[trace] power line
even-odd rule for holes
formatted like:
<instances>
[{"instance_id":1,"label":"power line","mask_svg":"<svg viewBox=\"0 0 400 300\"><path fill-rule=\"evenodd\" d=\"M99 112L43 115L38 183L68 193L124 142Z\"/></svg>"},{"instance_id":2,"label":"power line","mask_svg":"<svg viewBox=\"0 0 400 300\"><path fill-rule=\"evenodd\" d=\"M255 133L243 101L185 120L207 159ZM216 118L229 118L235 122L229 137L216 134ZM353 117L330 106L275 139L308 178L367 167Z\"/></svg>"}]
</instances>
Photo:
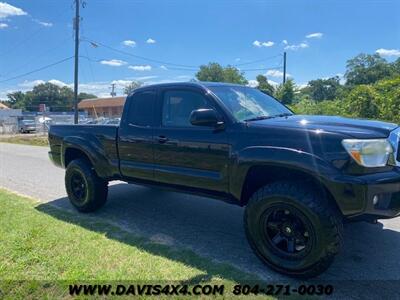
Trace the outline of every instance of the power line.
<instances>
[{"instance_id":1,"label":"power line","mask_svg":"<svg viewBox=\"0 0 400 300\"><path fill-rule=\"evenodd\" d=\"M282 65L278 65L280 66L276 66L267 68L262 68L246 69L240 69L240 71L245 71L243 72L250 71L257 71L272 70L282 68Z\"/></svg>"},{"instance_id":2,"label":"power line","mask_svg":"<svg viewBox=\"0 0 400 300\"><path fill-rule=\"evenodd\" d=\"M121 50L112 47L96 41L85 38L82 37L81 40L89 42L95 45L99 45L110 50L129 56L148 61L165 65L167 65L179 67L194 68L198 68L198 66L179 64L173 63L159 60L145 57L137 55Z\"/></svg>"},{"instance_id":3,"label":"power line","mask_svg":"<svg viewBox=\"0 0 400 300\"><path fill-rule=\"evenodd\" d=\"M23 39L18 41L15 43L10 47L4 51L0 52L0 56L3 57L7 55L12 52L14 53L16 49L24 49L23 47L19 47L22 45L33 38L37 36L40 32L46 28L45 26L38 25L41 26L36 30L30 33L25 34ZM54 19L58 20L66 15L69 12L66 10L62 10L62 11L58 13Z\"/></svg>"},{"instance_id":4,"label":"power line","mask_svg":"<svg viewBox=\"0 0 400 300\"><path fill-rule=\"evenodd\" d=\"M252 64L265 61L275 58L280 57L283 55L279 54L277 55L276 55L268 57L265 58L252 61L238 64L237 64L232 65L236 67L240 66Z\"/></svg>"},{"instance_id":5,"label":"power line","mask_svg":"<svg viewBox=\"0 0 400 300\"><path fill-rule=\"evenodd\" d=\"M48 65L42 67L19 75L15 76L14 77L3 80L0 81L0 83L6 82L23 77L24 77L31 74L38 72L56 65L60 64L73 58L75 56L71 56L67 58L66 58Z\"/></svg>"},{"instance_id":6,"label":"power line","mask_svg":"<svg viewBox=\"0 0 400 300\"><path fill-rule=\"evenodd\" d=\"M65 42L71 38L66 38L68 39L64 39L55 47L51 48L47 48L45 51L41 52L37 55L31 56L28 61L27 59L24 64L20 65L16 68L4 74L0 75L0 77L5 77L17 72L18 71L25 68L34 62L38 59L42 57L46 54L48 54L54 52L57 48L57 50L62 47L61 46L65 47Z\"/></svg>"}]
</instances>

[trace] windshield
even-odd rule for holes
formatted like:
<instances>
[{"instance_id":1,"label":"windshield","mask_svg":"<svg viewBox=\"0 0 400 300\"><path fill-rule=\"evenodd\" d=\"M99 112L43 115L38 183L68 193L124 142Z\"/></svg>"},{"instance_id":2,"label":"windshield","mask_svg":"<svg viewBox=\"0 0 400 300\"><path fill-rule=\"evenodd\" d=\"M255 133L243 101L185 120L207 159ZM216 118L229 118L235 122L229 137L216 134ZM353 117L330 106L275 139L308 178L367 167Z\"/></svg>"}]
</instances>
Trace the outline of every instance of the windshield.
<instances>
[{"instance_id":1,"label":"windshield","mask_svg":"<svg viewBox=\"0 0 400 300\"><path fill-rule=\"evenodd\" d=\"M22 123L25 124L29 125L34 124L36 123L32 120L22 120Z\"/></svg>"},{"instance_id":2,"label":"windshield","mask_svg":"<svg viewBox=\"0 0 400 300\"><path fill-rule=\"evenodd\" d=\"M225 104L237 121L249 121L253 119L267 118L281 116L290 115L294 114L289 109L273 98L263 93L257 89L243 86L212 86L208 88Z\"/></svg>"}]
</instances>

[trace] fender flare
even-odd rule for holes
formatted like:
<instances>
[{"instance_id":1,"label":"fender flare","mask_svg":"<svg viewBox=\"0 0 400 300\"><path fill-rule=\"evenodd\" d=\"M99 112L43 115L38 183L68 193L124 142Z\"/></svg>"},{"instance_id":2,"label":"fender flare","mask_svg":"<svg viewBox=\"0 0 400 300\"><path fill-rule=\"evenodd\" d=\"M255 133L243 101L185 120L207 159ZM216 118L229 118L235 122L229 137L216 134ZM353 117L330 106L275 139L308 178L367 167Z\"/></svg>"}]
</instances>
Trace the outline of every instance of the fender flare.
<instances>
[{"instance_id":1,"label":"fender flare","mask_svg":"<svg viewBox=\"0 0 400 300\"><path fill-rule=\"evenodd\" d=\"M111 163L107 157L103 147L99 140L93 139L86 139L83 137L74 136L64 137L61 147L61 164L65 169L65 155L68 149L75 149L80 151L84 153L89 159L97 175L102 178L112 177L110 170Z\"/></svg>"},{"instance_id":2,"label":"fender flare","mask_svg":"<svg viewBox=\"0 0 400 300\"><path fill-rule=\"evenodd\" d=\"M236 155L231 172L232 176L230 182L230 192L236 199L243 200L241 199L246 178L251 167L258 166L270 166L286 168L306 173L322 183L325 186L324 182L327 177L338 175L338 172L332 165L316 155L299 150L290 148L269 146L252 146L239 151Z\"/></svg>"}]
</instances>

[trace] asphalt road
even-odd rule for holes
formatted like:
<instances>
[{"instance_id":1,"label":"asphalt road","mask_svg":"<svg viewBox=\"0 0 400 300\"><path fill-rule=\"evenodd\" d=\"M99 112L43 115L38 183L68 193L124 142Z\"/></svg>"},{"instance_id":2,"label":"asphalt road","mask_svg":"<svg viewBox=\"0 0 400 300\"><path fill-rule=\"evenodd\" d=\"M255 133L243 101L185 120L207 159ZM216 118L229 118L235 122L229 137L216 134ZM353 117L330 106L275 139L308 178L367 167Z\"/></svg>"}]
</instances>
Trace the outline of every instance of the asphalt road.
<instances>
[{"instance_id":1,"label":"asphalt road","mask_svg":"<svg viewBox=\"0 0 400 300\"><path fill-rule=\"evenodd\" d=\"M242 221L243 208L206 198L115 182L110 186L109 199L104 208L89 217L100 218L120 227L155 242L181 248L191 249L200 255L221 262L228 263L243 271L256 274L263 279L278 281L287 279L270 270L262 264L252 252L246 241ZM371 280L380 281L400 280L400 218L382 221L375 225L366 223L354 223L345 225L344 247L329 270L318 278L321 280L338 280L344 283L348 280L356 280L359 285L369 284ZM48 148L0 143L0 186L36 198L49 205L55 205L67 210L73 210L66 197L64 186L64 170L56 167L49 161L47 154ZM396 289L400 288L400 281L394 283Z\"/></svg>"}]
</instances>

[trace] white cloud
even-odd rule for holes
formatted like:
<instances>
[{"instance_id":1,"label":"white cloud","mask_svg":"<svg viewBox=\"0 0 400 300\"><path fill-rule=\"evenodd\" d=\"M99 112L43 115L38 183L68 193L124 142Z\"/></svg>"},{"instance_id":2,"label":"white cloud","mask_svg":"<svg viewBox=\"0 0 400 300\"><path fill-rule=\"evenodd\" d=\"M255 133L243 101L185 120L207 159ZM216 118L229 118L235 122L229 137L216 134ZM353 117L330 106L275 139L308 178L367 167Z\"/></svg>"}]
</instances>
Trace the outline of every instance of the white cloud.
<instances>
[{"instance_id":1,"label":"white cloud","mask_svg":"<svg viewBox=\"0 0 400 300\"><path fill-rule=\"evenodd\" d=\"M37 85L45 83L45 81L43 80L34 80L30 81L26 80L25 81L17 85L24 88L32 88Z\"/></svg>"},{"instance_id":2,"label":"white cloud","mask_svg":"<svg viewBox=\"0 0 400 300\"><path fill-rule=\"evenodd\" d=\"M283 42L282 43L285 45L289 44L287 43L289 42L285 39L281 41Z\"/></svg>"},{"instance_id":3,"label":"white cloud","mask_svg":"<svg viewBox=\"0 0 400 300\"><path fill-rule=\"evenodd\" d=\"M304 88L308 87L308 83L300 83L302 84L298 84L297 83L296 88L300 90Z\"/></svg>"},{"instance_id":4,"label":"white cloud","mask_svg":"<svg viewBox=\"0 0 400 300\"><path fill-rule=\"evenodd\" d=\"M274 45L274 42L270 41L263 42L256 40L253 42L253 45L256 47L270 47Z\"/></svg>"},{"instance_id":5,"label":"white cloud","mask_svg":"<svg viewBox=\"0 0 400 300\"><path fill-rule=\"evenodd\" d=\"M67 84L62 81L56 79L52 79L48 81L48 82L61 87L68 86L68 84Z\"/></svg>"},{"instance_id":6,"label":"white cloud","mask_svg":"<svg viewBox=\"0 0 400 300\"><path fill-rule=\"evenodd\" d=\"M164 70L168 70L168 68L166 66L162 65L159 67Z\"/></svg>"},{"instance_id":7,"label":"white cloud","mask_svg":"<svg viewBox=\"0 0 400 300\"><path fill-rule=\"evenodd\" d=\"M134 47L136 46L136 42L132 40L126 40L122 42L122 44L128 47Z\"/></svg>"},{"instance_id":8,"label":"white cloud","mask_svg":"<svg viewBox=\"0 0 400 300\"><path fill-rule=\"evenodd\" d=\"M133 81L131 80L114 80L110 83L115 84L119 86L123 86L123 87L128 85Z\"/></svg>"},{"instance_id":9,"label":"white cloud","mask_svg":"<svg viewBox=\"0 0 400 300\"><path fill-rule=\"evenodd\" d=\"M45 22L38 20L35 19L34 21L41 25L45 27L52 27L53 25L53 23L49 22Z\"/></svg>"},{"instance_id":10,"label":"white cloud","mask_svg":"<svg viewBox=\"0 0 400 300\"><path fill-rule=\"evenodd\" d=\"M271 69L266 72L266 76L269 77L267 76L274 77L283 77L283 72L279 70L275 69ZM291 77L291 75L287 73L286 74L287 77Z\"/></svg>"},{"instance_id":11,"label":"white cloud","mask_svg":"<svg viewBox=\"0 0 400 300\"><path fill-rule=\"evenodd\" d=\"M0 29L4 29L10 26L7 25L9 24L4 23L0 23Z\"/></svg>"},{"instance_id":12,"label":"white cloud","mask_svg":"<svg viewBox=\"0 0 400 300\"><path fill-rule=\"evenodd\" d=\"M235 58L235 61L238 62L242 59L239 58Z\"/></svg>"},{"instance_id":13,"label":"white cloud","mask_svg":"<svg viewBox=\"0 0 400 300\"><path fill-rule=\"evenodd\" d=\"M259 84L257 80L249 80L247 86L255 88L258 87ZM276 87L280 84L272 80L267 79L267 82L273 86Z\"/></svg>"},{"instance_id":14,"label":"white cloud","mask_svg":"<svg viewBox=\"0 0 400 300\"><path fill-rule=\"evenodd\" d=\"M311 38L322 38L323 34L324 33L318 32L314 33L311 33L305 36L305 37L310 39Z\"/></svg>"},{"instance_id":15,"label":"white cloud","mask_svg":"<svg viewBox=\"0 0 400 300\"><path fill-rule=\"evenodd\" d=\"M259 84L257 80L248 80L248 82L247 86L255 88L258 87Z\"/></svg>"},{"instance_id":16,"label":"white cloud","mask_svg":"<svg viewBox=\"0 0 400 300\"><path fill-rule=\"evenodd\" d=\"M120 60L114 59L110 59L112 60L103 60L99 62L104 65L113 66L117 67L122 66L127 64L127 62Z\"/></svg>"},{"instance_id":17,"label":"white cloud","mask_svg":"<svg viewBox=\"0 0 400 300\"><path fill-rule=\"evenodd\" d=\"M273 86L276 87L280 84L279 83L275 81L267 79L267 82Z\"/></svg>"},{"instance_id":18,"label":"white cloud","mask_svg":"<svg viewBox=\"0 0 400 300\"><path fill-rule=\"evenodd\" d=\"M295 51L299 49L309 48L308 47L310 46L305 42L303 42L299 44L288 45L283 48L286 50L291 50Z\"/></svg>"},{"instance_id":19,"label":"white cloud","mask_svg":"<svg viewBox=\"0 0 400 300\"><path fill-rule=\"evenodd\" d=\"M156 42L157 41L151 38L148 38L146 41L146 43L151 44L155 44Z\"/></svg>"},{"instance_id":20,"label":"white cloud","mask_svg":"<svg viewBox=\"0 0 400 300\"><path fill-rule=\"evenodd\" d=\"M388 57L393 56L397 57L400 56L400 50L398 49L389 49L379 48L381 49L377 49L376 52L377 53L381 56L386 56Z\"/></svg>"},{"instance_id":21,"label":"white cloud","mask_svg":"<svg viewBox=\"0 0 400 300\"><path fill-rule=\"evenodd\" d=\"M5 2L0 2L0 19L3 19L14 16L18 16L27 15L27 13L21 9L17 7L11 5Z\"/></svg>"},{"instance_id":22,"label":"white cloud","mask_svg":"<svg viewBox=\"0 0 400 300\"><path fill-rule=\"evenodd\" d=\"M153 68L149 65L137 65L133 66L129 66L128 68L133 70L136 71L149 71Z\"/></svg>"},{"instance_id":23,"label":"white cloud","mask_svg":"<svg viewBox=\"0 0 400 300\"><path fill-rule=\"evenodd\" d=\"M23 82L18 84L18 86L23 88L26 89L31 89L35 86L37 85L46 83L46 82L54 84L61 87L68 86L72 87L72 84L67 84L62 81L56 79L52 79L47 81L39 79L35 80L30 81L26 80Z\"/></svg>"}]
</instances>

